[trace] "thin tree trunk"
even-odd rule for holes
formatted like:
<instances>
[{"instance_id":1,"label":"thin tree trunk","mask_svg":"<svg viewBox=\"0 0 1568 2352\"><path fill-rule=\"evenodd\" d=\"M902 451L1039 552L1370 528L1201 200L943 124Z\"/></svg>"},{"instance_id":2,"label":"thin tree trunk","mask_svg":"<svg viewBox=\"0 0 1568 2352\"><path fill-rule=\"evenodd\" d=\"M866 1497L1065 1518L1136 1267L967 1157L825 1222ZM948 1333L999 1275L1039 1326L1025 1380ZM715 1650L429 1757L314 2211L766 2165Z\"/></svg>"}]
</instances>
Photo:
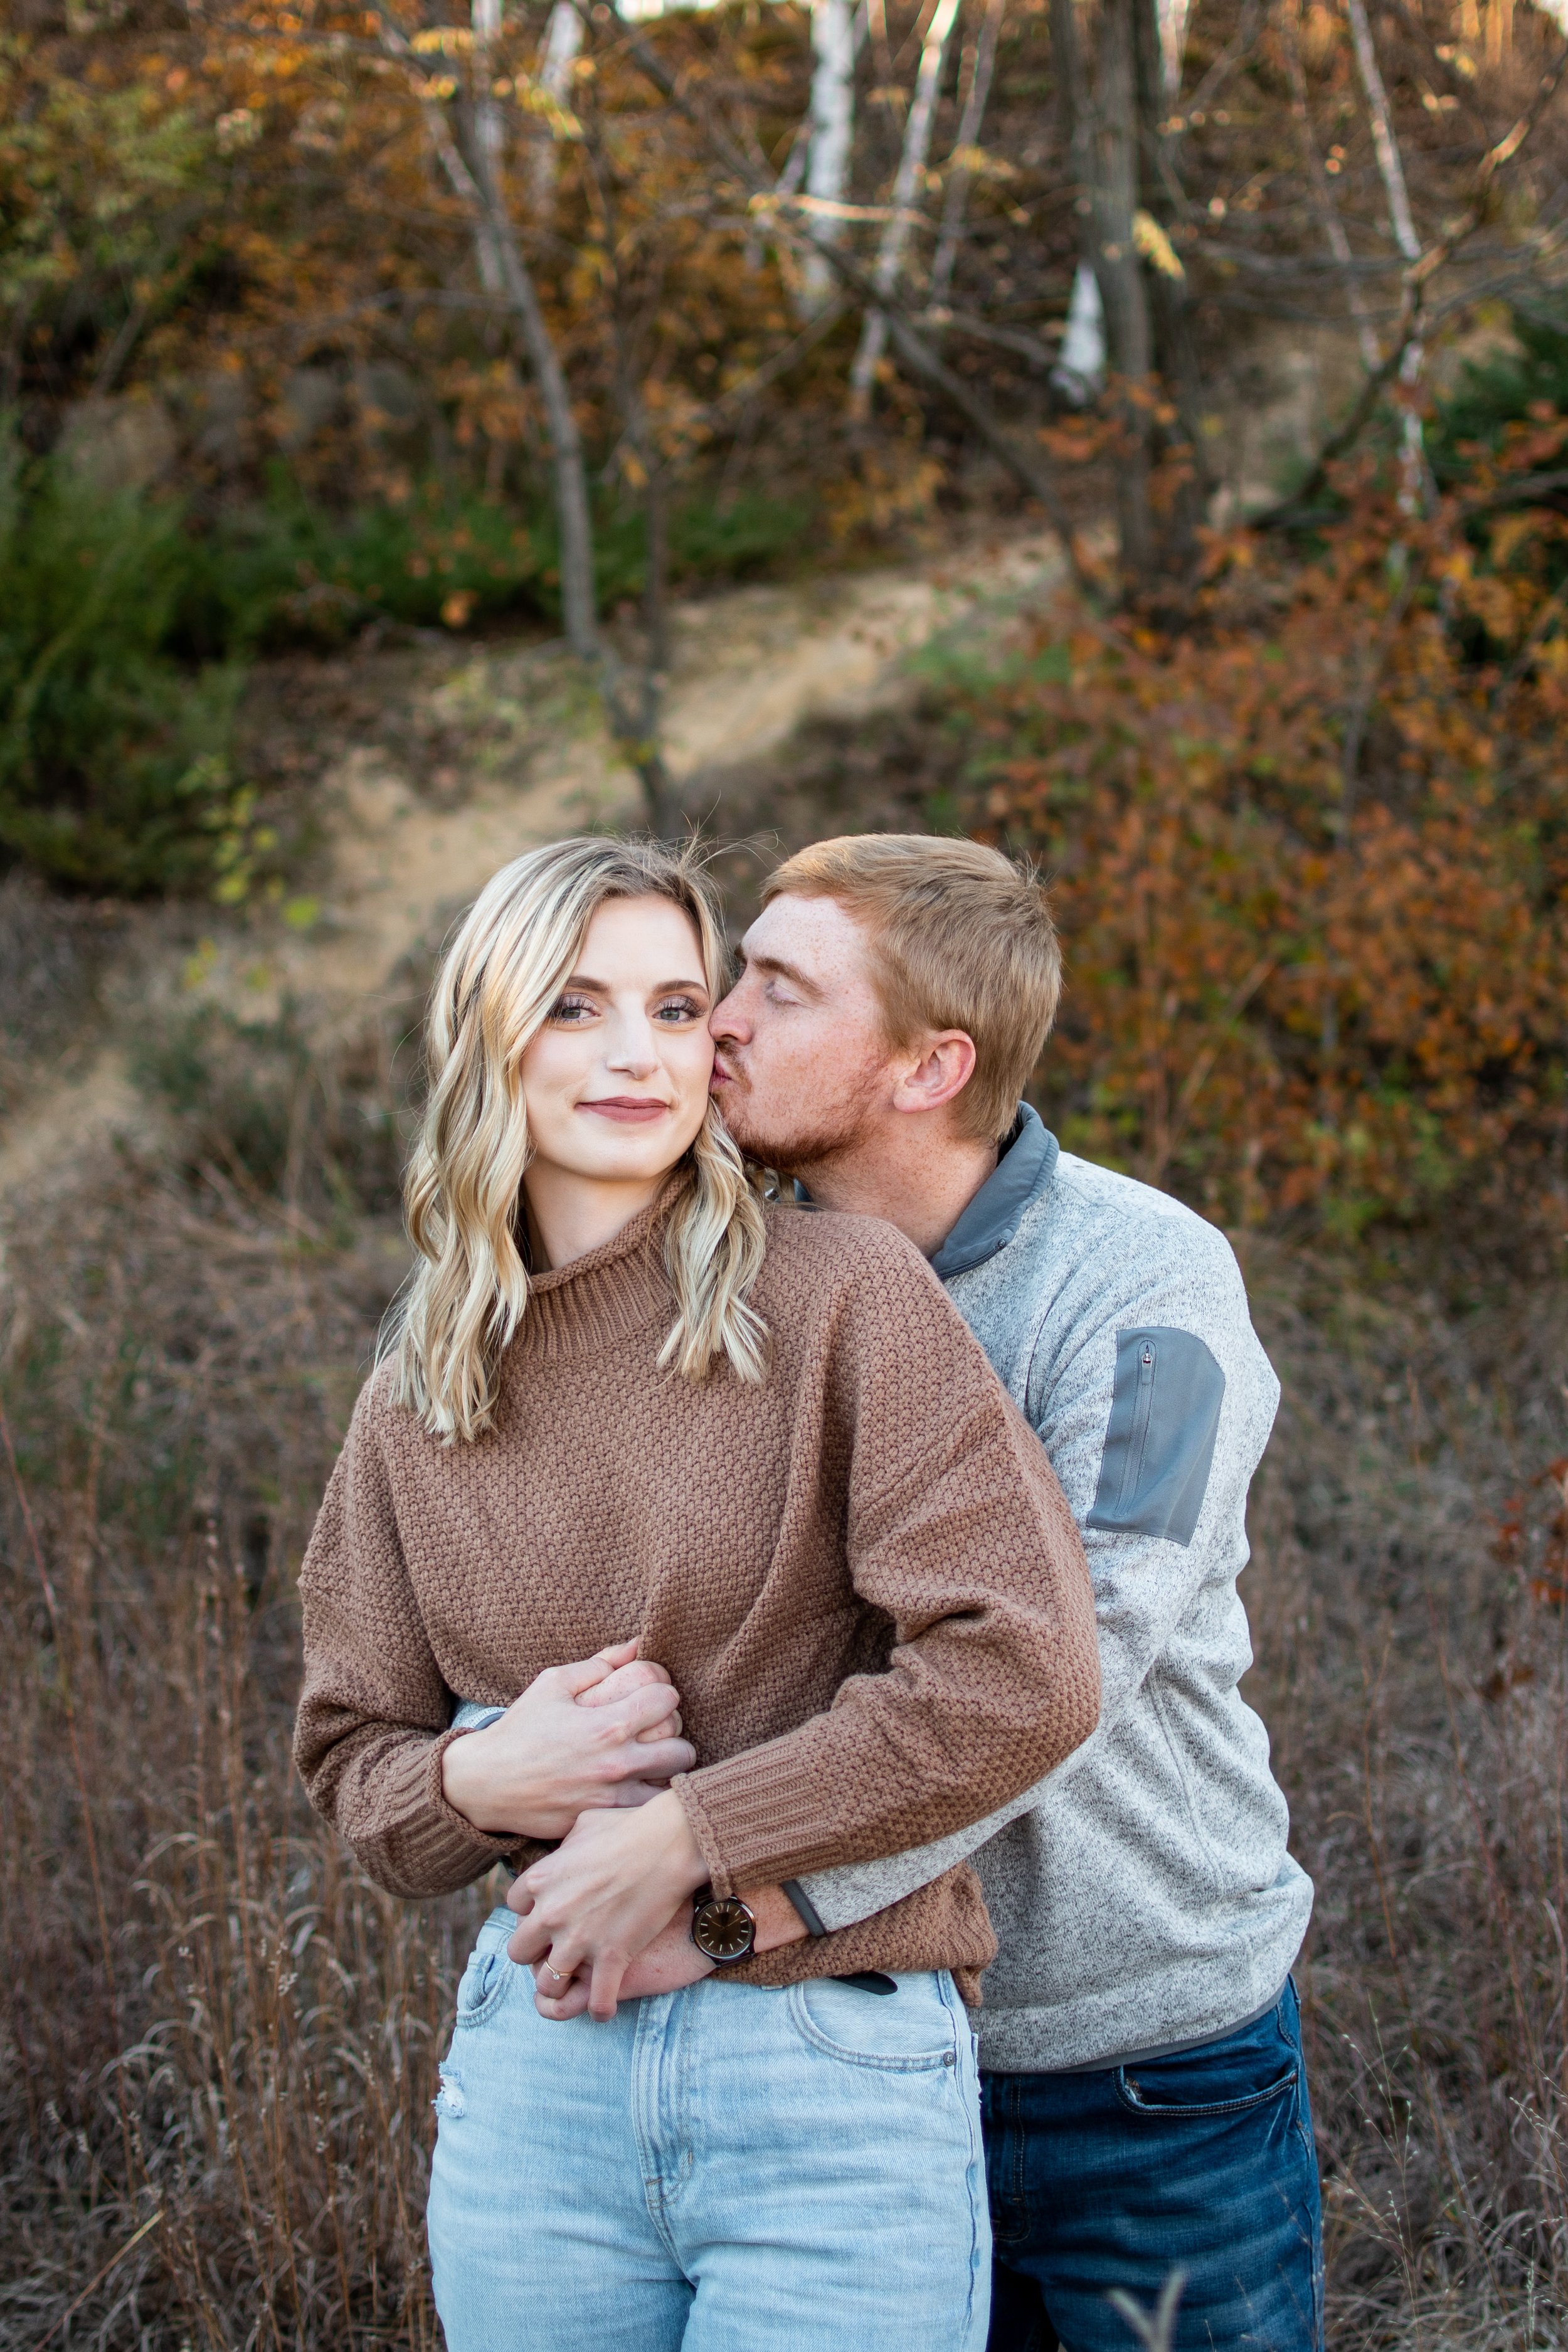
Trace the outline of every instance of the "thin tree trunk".
<instances>
[{"instance_id":1,"label":"thin tree trunk","mask_svg":"<svg viewBox=\"0 0 1568 2352\"><path fill-rule=\"evenodd\" d=\"M1096 244L1091 201L1087 192L1092 165L1090 143L1091 99L1073 0L1050 0L1050 18L1058 133L1068 155L1070 176L1078 190L1074 208L1078 222L1079 259L1073 284L1064 347L1051 381L1075 405L1082 405L1102 389L1106 362L1105 317L1095 265Z\"/></svg>"},{"instance_id":2,"label":"thin tree trunk","mask_svg":"<svg viewBox=\"0 0 1568 2352\"><path fill-rule=\"evenodd\" d=\"M569 644L581 659L597 661L601 651L595 590L592 526L583 447L564 373L515 233L484 156L476 143L469 157L463 157L438 102L424 107L430 137L450 184L470 210L481 257L487 247L493 256L503 293L519 324L545 411L555 486L563 618Z\"/></svg>"},{"instance_id":3,"label":"thin tree trunk","mask_svg":"<svg viewBox=\"0 0 1568 2352\"><path fill-rule=\"evenodd\" d=\"M574 67L582 45L583 22L572 0L555 0L548 20L539 71L539 83L557 108L568 111ZM547 222L552 211L558 163L558 143L552 128L547 137L539 137L531 156L531 190L535 210L542 223Z\"/></svg>"},{"instance_id":4,"label":"thin tree trunk","mask_svg":"<svg viewBox=\"0 0 1568 2352\"><path fill-rule=\"evenodd\" d=\"M1104 316L1098 279L1090 263L1080 259L1076 269L1063 343L1049 376L1050 385L1071 405L1081 408L1093 400L1103 387L1106 362Z\"/></svg>"},{"instance_id":5,"label":"thin tree trunk","mask_svg":"<svg viewBox=\"0 0 1568 2352\"><path fill-rule=\"evenodd\" d=\"M1364 0L1346 0L1352 39L1370 117L1376 157L1387 200L1391 226L1401 254L1408 264L1421 259L1422 247L1414 224L1401 156L1394 131L1386 91L1380 70ZM1426 471L1421 420L1412 402L1425 363L1425 341L1417 335L1408 341L1400 362L1399 380L1407 395L1402 425L1405 484L1401 499L1414 512L1425 502Z\"/></svg>"},{"instance_id":6,"label":"thin tree trunk","mask_svg":"<svg viewBox=\"0 0 1568 2352\"><path fill-rule=\"evenodd\" d=\"M615 353L614 389L624 434L640 477L645 530L644 640L640 663L624 664L614 644L605 638L600 650L601 690L609 724L618 748L639 777L649 828L658 837L674 834L680 823L679 801L661 751L663 700L669 668L668 466L651 420L639 369L632 309L620 265L625 243L616 215L615 178L601 143L599 117L595 110L584 127L589 183L597 202L600 234L606 259Z\"/></svg>"},{"instance_id":7,"label":"thin tree trunk","mask_svg":"<svg viewBox=\"0 0 1568 2352\"><path fill-rule=\"evenodd\" d=\"M1203 433L1203 384L1192 332L1185 274L1171 247L1163 255L1151 247L1148 270L1140 272L1140 283L1150 315L1152 382L1162 382L1173 395L1184 443L1185 466L1173 466L1160 556L1162 568L1175 574L1189 573L1195 562L1211 481ZM1164 125L1174 93L1170 82L1169 22L1164 0L1131 0L1139 166L1148 184L1147 211L1135 218L1169 233L1179 215L1181 194L1167 152ZM1151 416L1150 436L1152 450L1177 456L1179 444ZM1184 42L1188 16L1184 2L1178 33ZM1174 68L1179 88L1181 57L1178 44Z\"/></svg>"},{"instance_id":8,"label":"thin tree trunk","mask_svg":"<svg viewBox=\"0 0 1568 2352\"><path fill-rule=\"evenodd\" d=\"M463 154L439 100L423 99L420 106L434 152L453 190L469 214L479 265L488 289L502 296L519 325L544 408L554 478L563 622L569 644L580 659L598 663L602 651L597 622L591 514L582 443L564 373L480 133L479 110L469 117L475 127L468 155ZM384 50L406 68L414 62L407 37L384 10L376 8L381 41ZM486 38L492 38L500 16L500 0L475 0L478 7L494 10ZM488 72L481 81L485 97L490 95Z\"/></svg>"},{"instance_id":9,"label":"thin tree trunk","mask_svg":"<svg viewBox=\"0 0 1568 2352\"><path fill-rule=\"evenodd\" d=\"M492 181L499 168L502 142L501 117L491 89L493 45L500 26L501 0L471 0L470 19L474 37L472 97L475 143L485 156ZM489 219L481 215L475 219L476 255L482 286L489 294L502 295L505 289L504 268Z\"/></svg>"},{"instance_id":10,"label":"thin tree trunk","mask_svg":"<svg viewBox=\"0 0 1568 2352\"><path fill-rule=\"evenodd\" d=\"M851 0L816 0L812 16L812 43L815 58L811 89L809 143L805 151L805 184L807 196L825 208L843 203L852 158L856 43ZM800 309L809 318L821 310L834 293L836 281L830 264L821 253L809 254L802 274ZM826 208L818 215L819 235L827 243L836 243L843 231L843 220Z\"/></svg>"},{"instance_id":11,"label":"thin tree trunk","mask_svg":"<svg viewBox=\"0 0 1568 2352\"><path fill-rule=\"evenodd\" d=\"M1313 190L1314 203L1329 249L1343 275L1347 305L1355 325L1363 362L1369 374L1377 370L1381 356L1354 268L1353 255L1312 134L1307 80L1301 59L1298 25L1300 0L1288 0L1281 16L1283 45L1302 148Z\"/></svg>"},{"instance_id":12,"label":"thin tree trunk","mask_svg":"<svg viewBox=\"0 0 1568 2352\"><path fill-rule=\"evenodd\" d=\"M874 281L879 293L891 295L899 283L915 200L923 180L947 48L957 11L958 0L939 0L927 29L887 223L876 265ZM887 317L879 307L868 311L851 375L852 411L863 415L868 407L877 367L887 341Z\"/></svg>"},{"instance_id":13,"label":"thin tree trunk","mask_svg":"<svg viewBox=\"0 0 1568 2352\"><path fill-rule=\"evenodd\" d=\"M1089 195L1095 246L1092 259L1103 305L1110 364L1117 378L1124 446L1118 466L1119 534L1123 569L1130 578L1146 583L1155 569L1155 538L1150 495L1152 405L1152 350L1147 294L1133 234L1139 191L1137 72L1133 0L1101 0L1098 77L1089 142Z\"/></svg>"},{"instance_id":14,"label":"thin tree trunk","mask_svg":"<svg viewBox=\"0 0 1568 2352\"><path fill-rule=\"evenodd\" d=\"M985 16L967 62L967 83L944 201L942 220L931 275L929 302L933 309L947 301L963 227L972 172L967 159L978 144L994 68L996 51L1005 9L1005 0L986 0Z\"/></svg>"},{"instance_id":15,"label":"thin tree trunk","mask_svg":"<svg viewBox=\"0 0 1568 2352\"><path fill-rule=\"evenodd\" d=\"M1189 0L1156 0L1161 68L1162 93L1167 106L1173 105L1179 94L1190 14Z\"/></svg>"}]
</instances>

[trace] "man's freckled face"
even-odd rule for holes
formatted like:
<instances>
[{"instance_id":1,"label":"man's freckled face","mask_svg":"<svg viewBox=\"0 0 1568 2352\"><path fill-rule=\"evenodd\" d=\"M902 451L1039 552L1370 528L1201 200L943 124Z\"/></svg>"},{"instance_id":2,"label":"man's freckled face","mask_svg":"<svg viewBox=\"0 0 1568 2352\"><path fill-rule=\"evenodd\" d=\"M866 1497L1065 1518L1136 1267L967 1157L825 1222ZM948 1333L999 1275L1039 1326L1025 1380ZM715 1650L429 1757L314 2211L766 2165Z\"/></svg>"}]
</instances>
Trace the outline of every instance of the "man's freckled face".
<instances>
[{"instance_id":1,"label":"man's freckled face","mask_svg":"<svg viewBox=\"0 0 1568 2352\"><path fill-rule=\"evenodd\" d=\"M766 1163L786 1171L802 1168L847 1146L858 1134L883 1079L889 1053L862 926L832 898L784 896L772 901L742 940L743 971L735 987L714 1011L710 1025L717 1045L713 1086L726 1123L740 1147Z\"/></svg>"}]
</instances>

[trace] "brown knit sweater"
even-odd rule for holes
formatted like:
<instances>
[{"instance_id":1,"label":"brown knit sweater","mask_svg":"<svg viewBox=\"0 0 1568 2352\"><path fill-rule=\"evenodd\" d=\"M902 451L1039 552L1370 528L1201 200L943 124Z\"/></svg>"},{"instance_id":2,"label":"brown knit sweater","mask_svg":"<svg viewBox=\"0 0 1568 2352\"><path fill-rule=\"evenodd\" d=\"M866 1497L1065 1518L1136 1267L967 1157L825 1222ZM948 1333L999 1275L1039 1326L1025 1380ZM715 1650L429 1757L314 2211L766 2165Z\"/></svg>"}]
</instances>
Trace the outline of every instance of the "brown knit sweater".
<instances>
[{"instance_id":1,"label":"brown knit sweater","mask_svg":"<svg viewBox=\"0 0 1568 2352\"><path fill-rule=\"evenodd\" d=\"M656 1362L675 1311L660 1249L668 1196L606 1245L537 1279L505 1361L495 1427L476 1444L442 1446L394 1398L390 1366L364 1387L301 1569L306 1664L295 1751L310 1796L380 1884L403 1895L436 1895L471 1882L502 1857L520 1867L543 1849L475 1831L444 1799L439 1773L454 1698L509 1705L539 1672L634 1635L672 1675L700 1767L674 1783L718 1892L894 1853L966 1825L1031 1784L1088 1737L1098 1718L1098 1662L1089 1577L1076 1528L1044 1454L917 1250L880 1221L770 1209L766 1260L752 1296L771 1331L769 1377L751 1386L722 1367L699 1384ZM752 1959L736 1975L773 1985L862 1968L952 1968L970 1992L995 1949L976 1879L963 1865L869 1921Z\"/></svg>"}]
</instances>

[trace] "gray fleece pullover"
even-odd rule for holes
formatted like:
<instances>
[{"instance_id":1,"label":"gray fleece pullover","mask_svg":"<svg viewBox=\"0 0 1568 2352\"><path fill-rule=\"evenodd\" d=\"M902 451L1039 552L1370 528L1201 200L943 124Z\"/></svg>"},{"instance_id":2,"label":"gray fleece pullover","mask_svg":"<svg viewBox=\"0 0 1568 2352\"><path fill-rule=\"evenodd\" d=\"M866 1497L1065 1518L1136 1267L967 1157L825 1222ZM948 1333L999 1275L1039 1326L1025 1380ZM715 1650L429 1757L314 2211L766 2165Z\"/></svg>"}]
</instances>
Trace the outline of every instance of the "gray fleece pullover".
<instances>
[{"instance_id":1,"label":"gray fleece pullover","mask_svg":"<svg viewBox=\"0 0 1568 2352\"><path fill-rule=\"evenodd\" d=\"M1299 1950L1311 1909L1311 1883L1287 1851L1287 1802L1270 1773L1268 1732L1237 1692L1252 1652L1237 1580L1248 1557L1245 1517L1248 1486L1272 1427L1279 1385L1251 1326L1240 1269L1221 1233L1168 1196L1067 1153L1026 1107L996 1168L931 1263L1045 1446L1084 1535L1096 1591L1102 1671L1101 1721L1091 1738L1037 1787L969 1829L892 1859L826 1871L800 1883L805 1908L830 1929L867 1916L970 1855L981 1875L1000 1946L976 2020L987 2068L1030 2073L1108 2066L1217 2038L1272 2006Z\"/></svg>"}]
</instances>

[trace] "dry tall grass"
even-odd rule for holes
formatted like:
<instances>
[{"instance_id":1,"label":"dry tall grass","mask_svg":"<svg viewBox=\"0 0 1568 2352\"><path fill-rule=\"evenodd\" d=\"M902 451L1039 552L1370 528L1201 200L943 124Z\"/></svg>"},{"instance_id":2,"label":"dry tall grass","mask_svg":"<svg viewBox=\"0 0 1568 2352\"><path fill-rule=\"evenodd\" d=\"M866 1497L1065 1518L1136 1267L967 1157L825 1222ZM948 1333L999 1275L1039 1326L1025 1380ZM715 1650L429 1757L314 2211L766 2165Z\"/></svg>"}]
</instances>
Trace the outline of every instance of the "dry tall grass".
<instances>
[{"instance_id":1,"label":"dry tall grass","mask_svg":"<svg viewBox=\"0 0 1568 2352\"><path fill-rule=\"evenodd\" d=\"M275 1036L165 1040L147 1064L174 1106L179 1149L159 1166L101 1168L10 1233L3 1386L33 1532L13 1486L0 1500L5 2054L0 2063L0 2341L20 2347L434 2347L421 2223L436 2062L463 1949L484 1898L404 1906L368 1887L305 1808L287 1757L298 1636L292 1579L318 1493L400 1261L391 1200L394 1079L382 1048L329 1074ZM1249 1598L1261 1654L1258 1682L1320 1905L1303 1971L1329 2207L1336 2346L1568 2347L1564 1779L1568 1760L1560 1493L1529 1483L1568 1449L1563 1282L1550 1270L1501 1271L1479 1250L1394 1265L1319 1262L1256 1243L1248 1271L1289 1402L1258 1493Z\"/></svg>"}]
</instances>

